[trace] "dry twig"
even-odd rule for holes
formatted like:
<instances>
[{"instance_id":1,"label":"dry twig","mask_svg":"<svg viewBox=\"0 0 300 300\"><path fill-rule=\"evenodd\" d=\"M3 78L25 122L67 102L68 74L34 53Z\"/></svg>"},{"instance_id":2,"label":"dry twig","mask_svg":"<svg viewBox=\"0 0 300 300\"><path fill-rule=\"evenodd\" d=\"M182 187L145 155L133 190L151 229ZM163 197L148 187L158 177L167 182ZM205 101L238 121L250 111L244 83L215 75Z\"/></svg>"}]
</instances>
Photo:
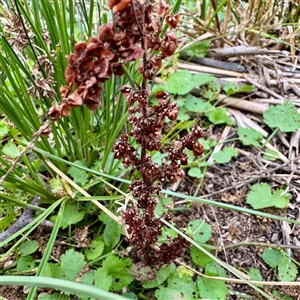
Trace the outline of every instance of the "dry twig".
<instances>
[{"instance_id":1,"label":"dry twig","mask_svg":"<svg viewBox=\"0 0 300 300\"><path fill-rule=\"evenodd\" d=\"M24 227L28 224L33 220L33 215L34 211L32 209L26 208L19 218L17 219L15 223L2 233L0 235L0 242L4 241L5 240ZM39 206L40 202L40 198L39 196L35 196L30 205Z\"/></svg>"}]
</instances>

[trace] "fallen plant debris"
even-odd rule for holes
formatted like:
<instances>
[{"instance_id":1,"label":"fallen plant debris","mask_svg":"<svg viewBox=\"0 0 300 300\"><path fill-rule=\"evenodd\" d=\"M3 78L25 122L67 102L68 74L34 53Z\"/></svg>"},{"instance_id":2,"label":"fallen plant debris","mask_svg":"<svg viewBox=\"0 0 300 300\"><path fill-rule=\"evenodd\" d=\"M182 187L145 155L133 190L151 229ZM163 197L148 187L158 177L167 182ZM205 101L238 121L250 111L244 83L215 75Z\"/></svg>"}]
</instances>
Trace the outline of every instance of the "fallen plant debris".
<instances>
[{"instance_id":1,"label":"fallen plant debris","mask_svg":"<svg viewBox=\"0 0 300 300\"><path fill-rule=\"evenodd\" d=\"M5 240L24 227L31 222L34 218L33 213L34 215L34 211L32 209L26 208L14 224L13 224L6 230L2 233L0 233L0 242L4 241ZM35 197L32 201L30 205L39 206L40 202L40 197L36 196Z\"/></svg>"}]
</instances>

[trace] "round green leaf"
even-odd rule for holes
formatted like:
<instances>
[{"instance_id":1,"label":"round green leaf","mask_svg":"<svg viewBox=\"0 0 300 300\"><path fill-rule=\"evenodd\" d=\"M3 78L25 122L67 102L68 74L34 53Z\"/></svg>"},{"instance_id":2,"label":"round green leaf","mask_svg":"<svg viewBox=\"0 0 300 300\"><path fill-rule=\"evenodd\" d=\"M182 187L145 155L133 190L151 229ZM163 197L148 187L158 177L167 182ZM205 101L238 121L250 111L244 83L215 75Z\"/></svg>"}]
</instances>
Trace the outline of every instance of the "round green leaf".
<instances>
[{"instance_id":1,"label":"round green leaf","mask_svg":"<svg viewBox=\"0 0 300 300\"><path fill-rule=\"evenodd\" d=\"M194 240L200 243L205 243L211 238L211 234L212 230L211 225L210 225L202 220L198 219L197 220L193 220L188 223L188 228L187 230L189 234L192 234Z\"/></svg>"},{"instance_id":2,"label":"round green leaf","mask_svg":"<svg viewBox=\"0 0 300 300\"><path fill-rule=\"evenodd\" d=\"M267 125L273 128L278 128L283 132L294 132L297 130L296 129L300 128L300 114L298 113L295 105L288 101L280 105L275 106L271 105L264 114L264 120Z\"/></svg>"},{"instance_id":3,"label":"round green leaf","mask_svg":"<svg viewBox=\"0 0 300 300\"><path fill-rule=\"evenodd\" d=\"M99 236L92 241L89 246L85 251L86 258L89 260L93 260L97 258L102 254L104 247L105 243L104 245L103 237L101 236Z\"/></svg>"},{"instance_id":4,"label":"round green leaf","mask_svg":"<svg viewBox=\"0 0 300 300\"><path fill-rule=\"evenodd\" d=\"M260 142L264 135L254 129L250 128L248 128L238 127L237 131L239 138L244 145L251 145L256 146L258 147Z\"/></svg>"},{"instance_id":5,"label":"round green leaf","mask_svg":"<svg viewBox=\"0 0 300 300\"><path fill-rule=\"evenodd\" d=\"M194 88L202 85L210 81L215 80L213 79L215 78L210 75L206 74L202 74L192 75L189 71L185 70L171 74L168 78L167 81L165 88L166 91L172 94L183 95L187 94L188 93Z\"/></svg>"}]
</instances>

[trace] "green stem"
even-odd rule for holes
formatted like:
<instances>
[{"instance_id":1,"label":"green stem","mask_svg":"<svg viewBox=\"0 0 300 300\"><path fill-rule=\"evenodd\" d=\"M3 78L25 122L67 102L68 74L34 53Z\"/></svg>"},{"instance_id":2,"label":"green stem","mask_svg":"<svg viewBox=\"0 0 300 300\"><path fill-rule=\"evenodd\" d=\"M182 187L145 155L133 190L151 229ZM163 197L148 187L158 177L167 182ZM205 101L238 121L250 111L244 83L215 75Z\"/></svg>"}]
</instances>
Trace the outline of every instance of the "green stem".
<instances>
[{"instance_id":1,"label":"green stem","mask_svg":"<svg viewBox=\"0 0 300 300\"><path fill-rule=\"evenodd\" d=\"M125 74L129 81L132 87L134 87L136 85L135 81L129 72L126 66L123 64L122 67L123 71L124 69Z\"/></svg>"},{"instance_id":2,"label":"green stem","mask_svg":"<svg viewBox=\"0 0 300 300\"><path fill-rule=\"evenodd\" d=\"M261 147L260 146L261 149L264 148L267 143L271 140L272 140L272 138L276 135L279 130L279 128L276 128L272 133Z\"/></svg>"},{"instance_id":3,"label":"green stem","mask_svg":"<svg viewBox=\"0 0 300 300\"><path fill-rule=\"evenodd\" d=\"M230 138L232 139L227 139L223 141L217 143L217 145L221 144L225 144L226 143L236 141L240 139L238 138Z\"/></svg>"},{"instance_id":4,"label":"green stem","mask_svg":"<svg viewBox=\"0 0 300 300\"><path fill-rule=\"evenodd\" d=\"M0 276L0 285L7 286L21 286L42 287L51 288L74 294L84 295L88 297L99 299L114 300L123 300L128 299L119 295L104 291L98 288L92 286L74 282L60 279L44 277L24 276Z\"/></svg>"},{"instance_id":5,"label":"green stem","mask_svg":"<svg viewBox=\"0 0 300 300\"><path fill-rule=\"evenodd\" d=\"M17 206L25 207L25 208L34 210L39 211L45 211L45 209L40 207L29 204L20 200L15 199L8 196L2 193L0 193L0 199L2 199L6 201L14 203Z\"/></svg>"}]
</instances>

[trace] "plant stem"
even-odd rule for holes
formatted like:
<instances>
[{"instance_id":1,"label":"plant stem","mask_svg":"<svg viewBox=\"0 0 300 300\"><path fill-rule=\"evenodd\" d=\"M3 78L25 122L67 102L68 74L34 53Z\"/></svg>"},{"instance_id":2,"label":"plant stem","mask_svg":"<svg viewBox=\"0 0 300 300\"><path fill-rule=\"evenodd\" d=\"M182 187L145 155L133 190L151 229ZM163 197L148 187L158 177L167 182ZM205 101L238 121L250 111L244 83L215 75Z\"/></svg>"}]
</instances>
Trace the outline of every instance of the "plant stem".
<instances>
[{"instance_id":1,"label":"plant stem","mask_svg":"<svg viewBox=\"0 0 300 300\"><path fill-rule=\"evenodd\" d=\"M276 128L268 138L265 142L260 148L260 149L264 148L269 141L272 140L272 139L277 133L279 129L280 128Z\"/></svg>"}]
</instances>

